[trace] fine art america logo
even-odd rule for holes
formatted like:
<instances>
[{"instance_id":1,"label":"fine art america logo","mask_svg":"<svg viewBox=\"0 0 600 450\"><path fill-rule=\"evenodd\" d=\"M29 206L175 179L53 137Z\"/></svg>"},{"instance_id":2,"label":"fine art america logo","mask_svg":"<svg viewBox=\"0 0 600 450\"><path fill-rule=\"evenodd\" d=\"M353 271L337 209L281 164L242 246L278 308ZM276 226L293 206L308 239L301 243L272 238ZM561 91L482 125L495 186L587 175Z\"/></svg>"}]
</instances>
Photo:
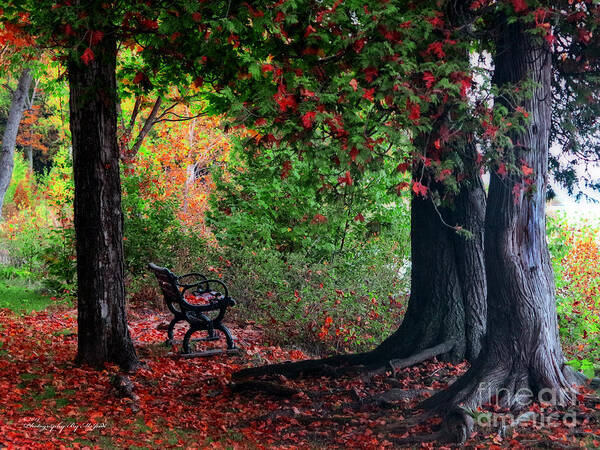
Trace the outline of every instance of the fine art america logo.
<instances>
[{"instance_id":1,"label":"fine art america logo","mask_svg":"<svg viewBox=\"0 0 600 450\"><path fill-rule=\"evenodd\" d=\"M522 388L516 391L510 391L506 389L492 390L491 385L487 392L488 398L494 398L495 406L511 405L513 411L526 412L516 416L510 413L500 414L493 414L489 412L472 412L471 414L477 425L484 427L504 428L516 426L525 422L531 422L536 425L548 427L562 425L569 427L577 426L577 412L572 410L561 413L553 408L566 406L564 399L564 393L558 393L555 389L544 388L535 394L530 388ZM537 402L542 408L532 407Z\"/></svg>"}]
</instances>

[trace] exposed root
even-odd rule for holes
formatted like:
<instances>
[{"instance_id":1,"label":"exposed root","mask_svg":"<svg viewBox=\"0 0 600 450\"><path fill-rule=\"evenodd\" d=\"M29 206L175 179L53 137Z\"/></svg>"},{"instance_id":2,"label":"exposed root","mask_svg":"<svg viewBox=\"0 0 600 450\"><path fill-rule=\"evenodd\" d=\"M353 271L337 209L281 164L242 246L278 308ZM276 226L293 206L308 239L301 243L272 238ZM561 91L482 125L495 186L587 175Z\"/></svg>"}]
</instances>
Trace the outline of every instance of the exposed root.
<instances>
[{"instance_id":1,"label":"exposed root","mask_svg":"<svg viewBox=\"0 0 600 450\"><path fill-rule=\"evenodd\" d=\"M243 369L233 374L232 378L237 380L265 375L272 375L279 374L291 378L299 377L303 375L327 375L338 376L351 370L355 370L373 365L378 366L378 355L373 351L363 353L343 355L336 355L331 357L320 359L281 363Z\"/></svg>"},{"instance_id":2,"label":"exposed root","mask_svg":"<svg viewBox=\"0 0 600 450\"><path fill-rule=\"evenodd\" d=\"M432 392L424 389L404 389L394 388L370 397L365 402L372 402L379 406L386 407L394 406L398 403L408 403L411 401L427 392Z\"/></svg>"},{"instance_id":3,"label":"exposed root","mask_svg":"<svg viewBox=\"0 0 600 450\"><path fill-rule=\"evenodd\" d=\"M442 430L444 440L463 444L472 432L477 408L491 401L501 408L510 409L513 414L525 410L535 401L551 402L557 405L567 405L573 402L575 393L572 386L580 377L551 364L525 368L514 361L499 361L495 358L483 359L476 361L470 370L447 389L423 401L418 407L432 412L441 414L444 420ZM519 416L524 421L528 420L527 415Z\"/></svg>"},{"instance_id":4,"label":"exposed root","mask_svg":"<svg viewBox=\"0 0 600 450\"><path fill-rule=\"evenodd\" d=\"M231 387L232 391L236 392L247 391L259 391L283 397L289 397L300 394L300 390L279 384L265 381L251 380L232 384Z\"/></svg>"},{"instance_id":5,"label":"exposed root","mask_svg":"<svg viewBox=\"0 0 600 450\"><path fill-rule=\"evenodd\" d=\"M386 360L377 349L369 352L355 354L341 355L320 359L281 363L243 369L233 374L233 379L242 379L267 375L280 374L290 378L298 377L304 375L328 375L336 377L355 370L369 370L371 375L380 374L391 368L394 375L400 370L420 363L450 351L456 344L456 340L449 340L430 348L429 348L403 359Z\"/></svg>"},{"instance_id":6,"label":"exposed root","mask_svg":"<svg viewBox=\"0 0 600 450\"><path fill-rule=\"evenodd\" d=\"M456 340L449 340L440 344L422 351L403 359L394 359L389 361L389 365L391 368L394 375L395 376L397 372L403 369L420 363L433 358L442 354L448 353L456 344Z\"/></svg>"}]
</instances>

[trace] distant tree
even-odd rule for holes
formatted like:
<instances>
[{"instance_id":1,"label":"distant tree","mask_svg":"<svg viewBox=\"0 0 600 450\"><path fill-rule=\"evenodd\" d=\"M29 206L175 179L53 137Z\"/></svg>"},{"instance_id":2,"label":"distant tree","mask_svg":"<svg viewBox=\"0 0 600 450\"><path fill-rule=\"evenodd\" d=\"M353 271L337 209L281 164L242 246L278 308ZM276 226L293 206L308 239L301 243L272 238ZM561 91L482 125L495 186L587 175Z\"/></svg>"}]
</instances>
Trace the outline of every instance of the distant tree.
<instances>
[{"instance_id":1,"label":"distant tree","mask_svg":"<svg viewBox=\"0 0 600 450\"><path fill-rule=\"evenodd\" d=\"M24 111L29 107L29 92L33 78L33 74L29 68L24 68L21 73L16 87L12 92L10 108L2 139L2 144L0 150L0 218L5 195L8 189L12 176L14 164L14 155L18 131Z\"/></svg>"}]
</instances>

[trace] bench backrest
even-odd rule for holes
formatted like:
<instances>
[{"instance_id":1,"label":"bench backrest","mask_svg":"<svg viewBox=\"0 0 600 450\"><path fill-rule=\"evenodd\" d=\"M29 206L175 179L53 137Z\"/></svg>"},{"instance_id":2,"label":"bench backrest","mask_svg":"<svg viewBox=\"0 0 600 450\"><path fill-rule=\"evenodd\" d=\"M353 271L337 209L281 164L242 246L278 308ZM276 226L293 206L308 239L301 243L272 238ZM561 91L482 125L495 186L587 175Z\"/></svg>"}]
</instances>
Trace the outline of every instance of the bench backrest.
<instances>
[{"instance_id":1,"label":"bench backrest","mask_svg":"<svg viewBox=\"0 0 600 450\"><path fill-rule=\"evenodd\" d=\"M152 270L156 277L168 308L171 312L175 314L184 312L181 309L180 303L183 297L181 292L177 284L177 277L169 270L151 263L149 265L150 270Z\"/></svg>"}]
</instances>

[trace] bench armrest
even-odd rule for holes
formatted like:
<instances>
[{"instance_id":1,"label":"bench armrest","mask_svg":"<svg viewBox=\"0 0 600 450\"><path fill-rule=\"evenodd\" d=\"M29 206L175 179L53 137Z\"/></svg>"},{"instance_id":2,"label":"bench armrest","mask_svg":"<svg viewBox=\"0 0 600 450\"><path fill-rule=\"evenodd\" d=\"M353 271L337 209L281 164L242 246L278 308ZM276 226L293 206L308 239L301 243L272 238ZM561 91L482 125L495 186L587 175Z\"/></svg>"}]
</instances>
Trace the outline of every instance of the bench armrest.
<instances>
[{"instance_id":1,"label":"bench armrest","mask_svg":"<svg viewBox=\"0 0 600 450\"><path fill-rule=\"evenodd\" d=\"M179 286L187 289L187 288L195 286L207 280L206 276L200 273L190 273L177 277L177 285ZM194 281L196 282L190 283L191 282L183 283L180 281L186 278L191 278L190 281ZM194 279L200 279L200 281L197 281Z\"/></svg>"}]
</instances>

